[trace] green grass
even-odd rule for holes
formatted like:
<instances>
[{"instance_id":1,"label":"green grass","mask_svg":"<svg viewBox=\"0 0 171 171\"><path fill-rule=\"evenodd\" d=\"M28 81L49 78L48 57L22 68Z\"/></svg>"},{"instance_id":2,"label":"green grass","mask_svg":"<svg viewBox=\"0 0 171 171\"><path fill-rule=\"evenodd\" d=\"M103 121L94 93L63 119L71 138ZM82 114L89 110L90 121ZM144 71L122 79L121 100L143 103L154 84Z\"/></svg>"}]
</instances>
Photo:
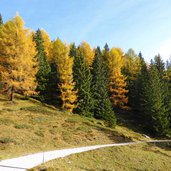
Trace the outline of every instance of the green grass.
<instances>
[{"instance_id":1,"label":"green grass","mask_svg":"<svg viewBox=\"0 0 171 171\"><path fill-rule=\"evenodd\" d=\"M136 132L134 127L123 125L121 124L114 129L106 127L103 121L92 118L88 118L66 112L63 112L52 106L40 103L39 101L32 99L27 99L22 96L16 94L14 103L8 101L4 95L0 95L0 160L19 156L37 152L44 151L83 146L132 141L147 140L142 134ZM46 167L49 171L54 170L69 171L67 170L76 171L82 170L89 171L93 171L132 170L160 170L162 171L171 169L171 164L170 160L171 154L170 149L148 145L133 145L135 146L123 147L118 147L106 148L69 156L65 158L52 161L41 167Z\"/></svg>"},{"instance_id":2,"label":"green grass","mask_svg":"<svg viewBox=\"0 0 171 171\"><path fill-rule=\"evenodd\" d=\"M44 151L69 147L76 147L80 146L102 144L118 142L136 140L144 139L144 137L137 133L132 132L123 127L116 127L116 129L107 128L103 122L103 121L90 118L82 117L78 115L60 111L56 108L52 106L43 104L36 100L32 99L25 99L23 96L16 94L14 103L8 101L4 95L0 95L0 159L9 158L32 153L42 151Z\"/></svg>"},{"instance_id":3,"label":"green grass","mask_svg":"<svg viewBox=\"0 0 171 171\"><path fill-rule=\"evenodd\" d=\"M153 145L144 144L142 145L134 145L119 147L115 147L105 148L73 155L67 157L54 160L47 163L32 170L36 171L41 169L39 168L47 168L44 170L51 171L116 171L161 171L170 170L171 166L171 151L168 149L162 149Z\"/></svg>"}]
</instances>

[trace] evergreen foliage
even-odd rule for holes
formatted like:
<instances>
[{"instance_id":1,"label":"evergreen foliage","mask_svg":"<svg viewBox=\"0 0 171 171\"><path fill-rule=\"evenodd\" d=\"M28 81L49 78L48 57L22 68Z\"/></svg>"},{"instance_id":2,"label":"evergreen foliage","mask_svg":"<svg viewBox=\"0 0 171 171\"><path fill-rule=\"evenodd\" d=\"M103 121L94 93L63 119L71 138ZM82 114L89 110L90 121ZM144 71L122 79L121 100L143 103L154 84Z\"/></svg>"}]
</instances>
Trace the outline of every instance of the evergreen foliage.
<instances>
[{"instance_id":1,"label":"evergreen foliage","mask_svg":"<svg viewBox=\"0 0 171 171\"><path fill-rule=\"evenodd\" d=\"M94 117L98 119L104 119L110 127L116 126L116 120L112 105L114 110L118 108L131 110L132 118L136 123L141 122L148 133L152 133L161 136L171 136L171 61L167 61L166 66L160 55L156 55L149 66L145 61L141 52L137 56L131 48L125 55L121 48L113 48L109 49L107 42L102 53L99 47L93 50L87 42L82 42L77 49L74 43L69 46L61 41L59 38L51 42L49 35L43 30L38 30L34 33L24 26L24 22L19 15L4 23L0 14L0 93L8 93L10 101L12 101L15 93L19 93L27 96L32 95L42 101L59 107L70 112L75 112L81 115L89 117ZM117 110L124 112L126 110Z\"/></svg>"},{"instance_id":2,"label":"evergreen foliage","mask_svg":"<svg viewBox=\"0 0 171 171\"><path fill-rule=\"evenodd\" d=\"M0 27L3 23L3 21L1 13L0 16Z\"/></svg>"},{"instance_id":3,"label":"evergreen foliage","mask_svg":"<svg viewBox=\"0 0 171 171\"><path fill-rule=\"evenodd\" d=\"M139 115L141 115L143 121L144 119L145 121L144 115L145 115L144 111L144 107L145 95L144 93L145 89L147 80L148 82L149 76L148 70L147 68L147 64L145 62L143 57L139 58L141 59L141 68L140 72L137 77L135 84L135 95L133 99L133 104L136 110L139 111Z\"/></svg>"},{"instance_id":4,"label":"evergreen foliage","mask_svg":"<svg viewBox=\"0 0 171 171\"><path fill-rule=\"evenodd\" d=\"M76 89L78 90L77 97L77 101L78 101L76 109L76 113L86 116L91 117L93 116L93 104L94 106L93 99L91 89L92 76L91 75L89 67L82 52L81 52L79 48L77 50L74 46L70 49L72 50L71 54L74 55L74 64L73 68L74 74L74 80L76 83Z\"/></svg>"},{"instance_id":5,"label":"evergreen foliage","mask_svg":"<svg viewBox=\"0 0 171 171\"><path fill-rule=\"evenodd\" d=\"M49 74L48 84L47 89L47 103L55 105L60 106L62 105L62 101L60 97L61 97L61 93L59 87L60 80L59 79L59 75L56 64L54 61L51 61L50 66L51 70L50 68L51 72Z\"/></svg>"},{"instance_id":6,"label":"evergreen foliage","mask_svg":"<svg viewBox=\"0 0 171 171\"><path fill-rule=\"evenodd\" d=\"M95 52L95 57L93 62L92 77L92 89L94 101L94 117L99 119L103 119L107 121L109 126L112 127L116 125L116 119L114 113L112 109L112 106L109 99L108 94L108 90L107 85L108 85L106 72L105 69L103 60L101 52L99 47L98 46Z\"/></svg>"},{"instance_id":7,"label":"evergreen foliage","mask_svg":"<svg viewBox=\"0 0 171 171\"><path fill-rule=\"evenodd\" d=\"M160 76L163 77L165 69L165 65L160 55L161 54L159 54L155 56L154 60L154 64L159 72Z\"/></svg>"},{"instance_id":8,"label":"evergreen foliage","mask_svg":"<svg viewBox=\"0 0 171 171\"><path fill-rule=\"evenodd\" d=\"M144 91L144 111L147 125L148 128L152 131L158 135L165 135L169 127L169 123L167 109L164 103L165 96L164 87L164 86L160 78L159 72L155 65L151 65L150 68L149 75L149 79L146 81Z\"/></svg>"},{"instance_id":9,"label":"evergreen foliage","mask_svg":"<svg viewBox=\"0 0 171 171\"><path fill-rule=\"evenodd\" d=\"M40 29L38 29L35 34L34 36L34 40L36 44L37 53L36 58L38 62L38 72L36 76L38 84L36 90L38 93L39 91L38 99L39 99L44 102L47 102L49 98L48 97L48 91L47 93L48 87L49 78L50 70L51 72L50 66L47 61L47 57L44 48L42 36Z\"/></svg>"}]
</instances>

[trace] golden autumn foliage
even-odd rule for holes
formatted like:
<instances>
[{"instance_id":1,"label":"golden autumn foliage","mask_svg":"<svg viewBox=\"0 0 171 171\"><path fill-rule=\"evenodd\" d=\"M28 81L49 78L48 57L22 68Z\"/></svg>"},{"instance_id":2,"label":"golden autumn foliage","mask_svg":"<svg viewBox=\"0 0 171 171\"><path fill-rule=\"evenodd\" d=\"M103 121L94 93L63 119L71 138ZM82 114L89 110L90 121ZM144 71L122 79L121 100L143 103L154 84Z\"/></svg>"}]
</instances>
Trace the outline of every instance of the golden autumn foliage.
<instances>
[{"instance_id":1,"label":"golden autumn foliage","mask_svg":"<svg viewBox=\"0 0 171 171\"><path fill-rule=\"evenodd\" d=\"M52 53L53 59L55 62L57 66L60 82L59 88L60 88L61 93L61 97L63 104L62 103L62 108L72 112L75 107L76 107L75 103L77 99L76 92L74 89L75 85L75 82L73 82L73 65L74 59L69 57L69 48L67 45L63 44L61 40L57 39L52 44Z\"/></svg>"},{"instance_id":2,"label":"golden autumn foliage","mask_svg":"<svg viewBox=\"0 0 171 171\"><path fill-rule=\"evenodd\" d=\"M124 55L125 64L124 69L126 73L126 74L129 78L132 81L136 79L138 73L140 72L141 68L141 61L139 57L138 57L132 49L128 49L130 50Z\"/></svg>"},{"instance_id":3,"label":"golden autumn foliage","mask_svg":"<svg viewBox=\"0 0 171 171\"><path fill-rule=\"evenodd\" d=\"M127 99L126 94L129 91L127 90L126 89L126 83L125 81L126 79L123 74L122 76L121 70L124 65L123 53L121 49L119 48L112 48L108 56L109 74L109 89L110 99L114 107L118 107L123 108L128 101L128 97Z\"/></svg>"},{"instance_id":4,"label":"golden autumn foliage","mask_svg":"<svg viewBox=\"0 0 171 171\"><path fill-rule=\"evenodd\" d=\"M0 74L2 78L3 83L5 83L7 88L11 91L11 95L10 99L12 100L12 98L13 92L17 91L21 92L26 95L34 94L35 93L36 83L36 78L35 76L37 72L36 66L37 64L34 57L35 57L36 53L35 45L33 41L32 34L29 29L25 29L23 20L21 19L19 15L18 14L15 18L5 23L0 30L0 65L1 67Z\"/></svg>"},{"instance_id":5,"label":"golden autumn foliage","mask_svg":"<svg viewBox=\"0 0 171 171\"><path fill-rule=\"evenodd\" d=\"M51 41L49 36L46 32L45 30L41 30L41 33L43 40L44 49L49 62L51 61L51 53L50 55L51 51Z\"/></svg>"},{"instance_id":6,"label":"golden autumn foliage","mask_svg":"<svg viewBox=\"0 0 171 171\"><path fill-rule=\"evenodd\" d=\"M82 42L80 46L80 50L85 58L89 66L91 66L94 58L94 52L91 48L91 47L88 43L84 41L85 42Z\"/></svg>"}]
</instances>

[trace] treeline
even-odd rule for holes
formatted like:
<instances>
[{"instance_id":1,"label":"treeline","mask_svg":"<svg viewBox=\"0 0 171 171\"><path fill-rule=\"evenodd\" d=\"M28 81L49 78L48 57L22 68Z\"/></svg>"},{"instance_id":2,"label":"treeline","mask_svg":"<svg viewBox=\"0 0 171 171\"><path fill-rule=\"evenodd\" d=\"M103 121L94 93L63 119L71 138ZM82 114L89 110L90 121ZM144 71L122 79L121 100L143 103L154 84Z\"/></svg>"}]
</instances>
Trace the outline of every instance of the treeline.
<instances>
[{"instance_id":1,"label":"treeline","mask_svg":"<svg viewBox=\"0 0 171 171\"><path fill-rule=\"evenodd\" d=\"M55 40L51 41L47 33L43 30L38 29L35 33L24 27L24 23L19 14L4 24L0 15L0 79L3 90L9 93L11 102L15 92L36 98L43 102L55 105L65 110L89 117L93 117L105 120L108 126L113 127L117 124L114 112L118 109L136 111L146 125L146 129L157 135L169 135L169 131L171 126L171 63L167 62L167 68L158 54L152 61L150 65L147 65L143 58L141 52L138 56L131 48L125 55L121 48L113 48L109 49L107 43L101 51L100 47L92 49L87 42L82 42L78 47L73 43L69 45L63 42L58 38Z\"/></svg>"}]
</instances>

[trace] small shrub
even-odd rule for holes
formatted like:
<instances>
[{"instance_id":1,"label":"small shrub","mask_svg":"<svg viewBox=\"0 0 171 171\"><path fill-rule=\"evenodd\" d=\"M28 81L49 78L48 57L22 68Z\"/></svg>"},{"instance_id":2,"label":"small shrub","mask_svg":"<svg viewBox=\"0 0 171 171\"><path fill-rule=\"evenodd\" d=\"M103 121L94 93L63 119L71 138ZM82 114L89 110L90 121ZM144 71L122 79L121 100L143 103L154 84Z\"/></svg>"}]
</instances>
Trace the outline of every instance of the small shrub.
<instances>
[{"instance_id":1,"label":"small shrub","mask_svg":"<svg viewBox=\"0 0 171 171\"><path fill-rule=\"evenodd\" d=\"M63 140L66 142L70 142L71 140L71 136L69 132L64 131L62 132Z\"/></svg>"},{"instance_id":2,"label":"small shrub","mask_svg":"<svg viewBox=\"0 0 171 171\"><path fill-rule=\"evenodd\" d=\"M89 133L93 131L88 127L85 127L81 126L76 129L83 132L89 132Z\"/></svg>"},{"instance_id":3,"label":"small shrub","mask_svg":"<svg viewBox=\"0 0 171 171\"><path fill-rule=\"evenodd\" d=\"M22 124L16 124L14 127L17 129L28 129L32 127L30 125Z\"/></svg>"},{"instance_id":4,"label":"small shrub","mask_svg":"<svg viewBox=\"0 0 171 171\"><path fill-rule=\"evenodd\" d=\"M11 112L16 111L14 109L8 108L4 108L1 110Z\"/></svg>"},{"instance_id":5,"label":"small shrub","mask_svg":"<svg viewBox=\"0 0 171 171\"><path fill-rule=\"evenodd\" d=\"M15 143L15 140L11 139L13 138L7 137L1 137L0 139L0 143L4 144L11 143Z\"/></svg>"},{"instance_id":6,"label":"small shrub","mask_svg":"<svg viewBox=\"0 0 171 171\"><path fill-rule=\"evenodd\" d=\"M37 118L33 118L32 121L32 122L41 123L47 122L47 118L41 117L35 117Z\"/></svg>"},{"instance_id":7,"label":"small shrub","mask_svg":"<svg viewBox=\"0 0 171 171\"><path fill-rule=\"evenodd\" d=\"M36 131L35 133L37 136L44 137L44 135L42 131Z\"/></svg>"},{"instance_id":8,"label":"small shrub","mask_svg":"<svg viewBox=\"0 0 171 171\"><path fill-rule=\"evenodd\" d=\"M65 121L72 123L76 123L81 122L81 118L79 117L71 117L69 118Z\"/></svg>"},{"instance_id":9,"label":"small shrub","mask_svg":"<svg viewBox=\"0 0 171 171\"><path fill-rule=\"evenodd\" d=\"M20 110L29 111L33 113L49 114L56 114L56 111L49 110L45 107L41 106L31 106L27 107L24 107L20 108Z\"/></svg>"},{"instance_id":10,"label":"small shrub","mask_svg":"<svg viewBox=\"0 0 171 171\"><path fill-rule=\"evenodd\" d=\"M0 118L0 125L9 125L14 124L14 121L11 120L6 118L2 119L4 118Z\"/></svg>"},{"instance_id":11,"label":"small shrub","mask_svg":"<svg viewBox=\"0 0 171 171\"><path fill-rule=\"evenodd\" d=\"M55 134L56 132L56 130L54 129L49 129L49 131L51 134Z\"/></svg>"}]
</instances>

